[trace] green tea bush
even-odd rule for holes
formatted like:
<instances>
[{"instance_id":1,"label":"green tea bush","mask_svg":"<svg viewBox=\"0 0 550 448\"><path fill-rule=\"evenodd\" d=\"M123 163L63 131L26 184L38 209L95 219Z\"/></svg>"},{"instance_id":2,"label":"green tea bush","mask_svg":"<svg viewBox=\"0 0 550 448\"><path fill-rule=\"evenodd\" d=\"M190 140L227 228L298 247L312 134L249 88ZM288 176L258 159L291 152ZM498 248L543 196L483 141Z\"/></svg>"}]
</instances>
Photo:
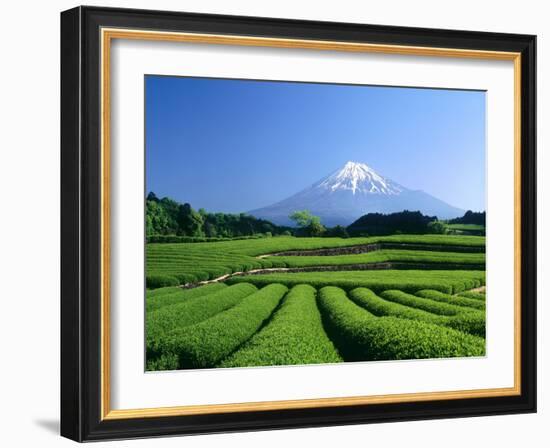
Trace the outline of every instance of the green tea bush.
<instances>
[{"instance_id":1,"label":"green tea bush","mask_svg":"<svg viewBox=\"0 0 550 448\"><path fill-rule=\"evenodd\" d=\"M377 316L391 316L439 325L451 328L485 338L485 315L475 310L462 312L452 316L434 314L430 312L404 305L394 302L385 300L366 288L357 288L349 293L349 297L360 306Z\"/></svg>"},{"instance_id":2,"label":"green tea bush","mask_svg":"<svg viewBox=\"0 0 550 448\"><path fill-rule=\"evenodd\" d=\"M466 297L462 297L463 292L459 295L451 295L442 293L438 291L432 290L421 290L414 295L432 300L442 302L453 304L459 306L472 308L480 310L485 310L485 304L482 300L472 299Z\"/></svg>"},{"instance_id":3,"label":"green tea bush","mask_svg":"<svg viewBox=\"0 0 550 448\"><path fill-rule=\"evenodd\" d=\"M182 303L186 300L196 297L203 296L227 288L227 285L220 283L214 283L195 288L185 289L180 287L172 288L163 288L151 291L146 293L146 312L151 312L166 306L175 304ZM164 290L164 294L150 294L157 291L161 291Z\"/></svg>"},{"instance_id":4,"label":"green tea bush","mask_svg":"<svg viewBox=\"0 0 550 448\"><path fill-rule=\"evenodd\" d=\"M146 256L147 276L167 276L176 277L189 274L191 281L186 283L194 283L193 276L199 281L216 278L220 272L224 275L226 273L273 267L287 267L283 260L274 260L281 257L269 257L257 259L256 256L296 250L322 249L354 246L360 244L390 243L400 245L405 250L407 244L420 244L427 247L436 245L439 250L443 247L448 252L436 252L432 255L419 255L419 257L431 257L434 261L451 263L453 259L471 262L473 267L484 258L482 253L485 249L485 238L468 236L424 235L395 235L383 237L349 238L297 238L289 236L282 236L274 238L257 238L203 242L175 243L155 243L149 242L146 246ZM470 248L479 254L451 254L456 246L463 248ZM455 283L456 290L450 289L449 293L467 290L465 284ZM330 259L316 261L317 266L320 262L325 263ZM403 253L399 257L404 258L409 257ZM304 263L296 259L293 263ZM336 263L348 263L340 260Z\"/></svg>"},{"instance_id":5,"label":"green tea bush","mask_svg":"<svg viewBox=\"0 0 550 448\"><path fill-rule=\"evenodd\" d=\"M146 287L152 289L165 287L172 286L176 286L180 284L180 281L175 276L167 275L161 275L158 274L154 275L146 275Z\"/></svg>"},{"instance_id":6,"label":"green tea bush","mask_svg":"<svg viewBox=\"0 0 550 448\"><path fill-rule=\"evenodd\" d=\"M176 370L178 365L177 356L173 353L166 353L156 358L146 358L146 370L149 371L172 370Z\"/></svg>"},{"instance_id":7,"label":"green tea bush","mask_svg":"<svg viewBox=\"0 0 550 448\"><path fill-rule=\"evenodd\" d=\"M160 296L174 293L179 291L182 289L178 286L169 286L171 287L167 287L152 289L147 289L146 292L146 297L149 298L159 297Z\"/></svg>"},{"instance_id":8,"label":"green tea bush","mask_svg":"<svg viewBox=\"0 0 550 448\"><path fill-rule=\"evenodd\" d=\"M181 369L212 367L246 341L258 331L269 317L277 306L287 290L285 286L278 284L272 284L255 293L248 296L237 305L230 309L198 324L189 327L176 329L163 339L162 351L161 355L176 354L178 363L177 367Z\"/></svg>"},{"instance_id":9,"label":"green tea bush","mask_svg":"<svg viewBox=\"0 0 550 448\"><path fill-rule=\"evenodd\" d=\"M151 235L147 236L147 243L194 243L213 242L224 241L243 240L264 238L273 236L270 231L265 233L260 233L252 235L241 236L235 237L194 237L190 236L168 235Z\"/></svg>"},{"instance_id":10,"label":"green tea bush","mask_svg":"<svg viewBox=\"0 0 550 448\"><path fill-rule=\"evenodd\" d=\"M485 343L484 339L447 328L427 323L387 316L377 317L354 303L346 297L345 291L335 287L324 287L319 293L319 306L330 335L346 361L359 361L436 358L476 356L483 356L485 352Z\"/></svg>"},{"instance_id":11,"label":"green tea bush","mask_svg":"<svg viewBox=\"0 0 550 448\"><path fill-rule=\"evenodd\" d=\"M486 321L485 314L480 311L476 311L469 313L462 313L454 316L448 317L447 321L445 325L450 328L484 338L486 334Z\"/></svg>"},{"instance_id":12,"label":"green tea bush","mask_svg":"<svg viewBox=\"0 0 550 448\"><path fill-rule=\"evenodd\" d=\"M485 293L478 293L470 291L465 291L467 292L462 292L458 294L461 297L469 298L469 299L481 301L485 301L486 297Z\"/></svg>"},{"instance_id":13,"label":"green tea bush","mask_svg":"<svg viewBox=\"0 0 550 448\"><path fill-rule=\"evenodd\" d=\"M358 287L365 287L379 293L385 290L395 289L412 293L425 289L432 289L451 294L455 288L462 290L465 282L469 281L481 283L485 281L485 271L457 271L435 270L431 271L415 270L386 270L364 271L338 271L316 272L281 273L260 274L245 276L233 277L225 281L231 284L242 282L250 282L260 287L274 282L284 284L290 287L300 284L309 284L317 289L326 286L337 286L347 291Z\"/></svg>"},{"instance_id":14,"label":"green tea bush","mask_svg":"<svg viewBox=\"0 0 550 448\"><path fill-rule=\"evenodd\" d=\"M469 310L465 308L437 301L419 297L397 290L388 290L381 293L381 296L385 299L410 307L426 311L435 314L440 315L453 316Z\"/></svg>"},{"instance_id":15,"label":"green tea bush","mask_svg":"<svg viewBox=\"0 0 550 448\"><path fill-rule=\"evenodd\" d=\"M148 358L155 358L165 353L164 344L170 332L176 329L194 325L234 306L247 296L257 291L255 286L248 284L241 284L219 290L206 295L201 295L188 299L181 303L166 306L146 314L146 346Z\"/></svg>"},{"instance_id":16,"label":"green tea bush","mask_svg":"<svg viewBox=\"0 0 550 448\"><path fill-rule=\"evenodd\" d=\"M377 263L391 262L412 263L416 263L420 264L425 263L445 265L446 264L458 264L471 265L476 268L485 264L485 253L477 253L443 252L433 251L411 250L398 250L379 250L365 253L348 255L327 255L305 256L279 256L270 258L276 258L282 261L289 267L324 266L334 266Z\"/></svg>"},{"instance_id":17,"label":"green tea bush","mask_svg":"<svg viewBox=\"0 0 550 448\"><path fill-rule=\"evenodd\" d=\"M358 288L353 290L349 294L349 298L358 305L367 310L376 316L393 316L406 319L415 320L436 324L443 324L446 320L440 316L420 309L414 308L383 299L367 288Z\"/></svg>"},{"instance_id":18,"label":"green tea bush","mask_svg":"<svg viewBox=\"0 0 550 448\"><path fill-rule=\"evenodd\" d=\"M323 327L320 314L316 304L316 290L308 285L299 285L294 287L285 297L281 307L274 315L268 325L250 339L245 345L223 361L219 367L235 367L328 363L342 362L342 360L326 333Z\"/></svg>"},{"instance_id":19,"label":"green tea bush","mask_svg":"<svg viewBox=\"0 0 550 448\"><path fill-rule=\"evenodd\" d=\"M199 281L197 276L192 274L175 274L174 277L176 277L180 283L180 284L184 285L190 283L194 283ZM205 280L207 279L202 279Z\"/></svg>"}]
</instances>

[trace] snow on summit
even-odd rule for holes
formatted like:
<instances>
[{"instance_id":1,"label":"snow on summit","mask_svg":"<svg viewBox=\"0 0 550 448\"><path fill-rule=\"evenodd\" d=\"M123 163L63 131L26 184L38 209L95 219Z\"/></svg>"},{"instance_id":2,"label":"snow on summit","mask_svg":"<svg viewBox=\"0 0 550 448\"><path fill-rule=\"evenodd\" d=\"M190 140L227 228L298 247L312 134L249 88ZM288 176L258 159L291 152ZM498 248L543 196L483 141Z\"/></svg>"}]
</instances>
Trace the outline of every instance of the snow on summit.
<instances>
[{"instance_id":1,"label":"snow on summit","mask_svg":"<svg viewBox=\"0 0 550 448\"><path fill-rule=\"evenodd\" d=\"M331 191L344 190L350 190L355 196L356 192L362 193L395 195L399 194L403 191L403 187L387 178L382 177L366 164L352 161L348 161L343 167L318 183L316 186L327 189Z\"/></svg>"},{"instance_id":2,"label":"snow on summit","mask_svg":"<svg viewBox=\"0 0 550 448\"><path fill-rule=\"evenodd\" d=\"M443 220L463 215L464 211L422 191L411 190L391 180L380 175L367 165L363 163L349 161L345 165L328 176L321 179L314 184L278 202L259 209L247 212L255 217L265 219L279 225L294 225L289 216L296 210L307 210L320 218L324 226L342 225L347 226L360 217L368 213L393 213L405 210L418 211L430 216L436 216Z\"/></svg>"}]
</instances>

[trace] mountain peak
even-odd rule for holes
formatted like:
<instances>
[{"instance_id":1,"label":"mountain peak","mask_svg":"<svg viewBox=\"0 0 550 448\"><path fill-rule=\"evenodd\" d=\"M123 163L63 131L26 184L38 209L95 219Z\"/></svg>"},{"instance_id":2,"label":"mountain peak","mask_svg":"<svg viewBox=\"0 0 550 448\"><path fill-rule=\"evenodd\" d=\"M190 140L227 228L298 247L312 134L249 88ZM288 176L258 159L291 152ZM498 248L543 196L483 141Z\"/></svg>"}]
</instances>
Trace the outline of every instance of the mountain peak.
<instances>
[{"instance_id":1,"label":"mountain peak","mask_svg":"<svg viewBox=\"0 0 550 448\"><path fill-rule=\"evenodd\" d=\"M354 196L357 193L371 194L398 195L405 189L400 185L380 175L367 165L359 162L349 161L342 167L326 178L319 182L317 186L331 191L346 190L350 190Z\"/></svg>"},{"instance_id":2,"label":"mountain peak","mask_svg":"<svg viewBox=\"0 0 550 448\"><path fill-rule=\"evenodd\" d=\"M351 161L347 161L345 165L344 164L344 168L352 168L356 167L361 168L365 168L370 169L366 164L359 162Z\"/></svg>"},{"instance_id":3,"label":"mountain peak","mask_svg":"<svg viewBox=\"0 0 550 448\"><path fill-rule=\"evenodd\" d=\"M393 213L405 210L420 211L425 215L436 216L443 219L460 216L465 212L421 191L414 191L406 188L388 178L384 177L363 162L349 161L328 176L323 178L307 188L274 204L248 212L254 217L266 219L278 225L294 225L289 216L297 210L309 210L312 214L320 217L324 226L343 225L347 226L360 217L368 213Z\"/></svg>"}]
</instances>

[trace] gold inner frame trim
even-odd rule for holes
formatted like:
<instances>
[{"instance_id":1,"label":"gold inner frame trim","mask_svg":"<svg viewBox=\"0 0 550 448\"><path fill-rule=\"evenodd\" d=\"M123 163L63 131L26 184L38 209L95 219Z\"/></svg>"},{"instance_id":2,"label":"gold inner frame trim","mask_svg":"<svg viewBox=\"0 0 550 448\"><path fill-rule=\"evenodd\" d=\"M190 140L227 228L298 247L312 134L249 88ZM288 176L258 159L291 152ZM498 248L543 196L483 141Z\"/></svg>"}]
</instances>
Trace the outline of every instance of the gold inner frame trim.
<instances>
[{"instance_id":1,"label":"gold inner frame trim","mask_svg":"<svg viewBox=\"0 0 550 448\"><path fill-rule=\"evenodd\" d=\"M399 403L459 399L512 396L521 394L521 99L521 53L447 48L293 39L189 33L148 31L132 29L101 28L101 37L101 195L101 260L101 371L101 420L176 416L255 411L298 409L390 403ZM514 61L514 67L514 273L515 284L514 293L514 387L503 388L380 395L253 402L222 404L126 409L111 409L110 368L110 156L110 51L112 39L122 39L247 46L390 54L418 56L447 57Z\"/></svg>"}]
</instances>

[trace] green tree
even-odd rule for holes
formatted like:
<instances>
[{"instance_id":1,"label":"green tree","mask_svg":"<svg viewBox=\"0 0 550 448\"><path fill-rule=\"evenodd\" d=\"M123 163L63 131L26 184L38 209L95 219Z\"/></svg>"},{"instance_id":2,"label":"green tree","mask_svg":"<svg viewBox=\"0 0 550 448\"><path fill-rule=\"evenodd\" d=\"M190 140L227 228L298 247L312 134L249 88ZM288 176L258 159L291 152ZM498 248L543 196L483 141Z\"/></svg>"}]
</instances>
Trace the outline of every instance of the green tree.
<instances>
[{"instance_id":1,"label":"green tree","mask_svg":"<svg viewBox=\"0 0 550 448\"><path fill-rule=\"evenodd\" d=\"M189 236L203 236L203 216L199 213L192 209L191 205L188 203L182 204L184 205L179 205L177 217L177 220L180 232L184 235Z\"/></svg>"},{"instance_id":2,"label":"green tree","mask_svg":"<svg viewBox=\"0 0 550 448\"><path fill-rule=\"evenodd\" d=\"M206 221L204 224L204 230L207 237L217 237L218 235L217 229L215 225L211 222L210 221Z\"/></svg>"},{"instance_id":3,"label":"green tree","mask_svg":"<svg viewBox=\"0 0 550 448\"><path fill-rule=\"evenodd\" d=\"M326 229L325 228L320 222L321 221L316 221L314 220L306 227L307 233L312 237L320 236L324 233Z\"/></svg>"},{"instance_id":4,"label":"green tree","mask_svg":"<svg viewBox=\"0 0 550 448\"><path fill-rule=\"evenodd\" d=\"M320 218L312 214L307 210L303 210L299 211L295 211L288 217L296 223L298 227L305 228L312 223L320 223Z\"/></svg>"},{"instance_id":5,"label":"green tree","mask_svg":"<svg viewBox=\"0 0 550 448\"><path fill-rule=\"evenodd\" d=\"M447 228L443 222L439 221L432 221L427 225L429 233L438 234L443 234L447 233Z\"/></svg>"},{"instance_id":6,"label":"green tree","mask_svg":"<svg viewBox=\"0 0 550 448\"><path fill-rule=\"evenodd\" d=\"M319 217L312 214L308 210L294 211L289 217L292 221L293 220L302 231L304 233L309 236L319 236L325 232L325 227L321 223L321 221Z\"/></svg>"},{"instance_id":7,"label":"green tree","mask_svg":"<svg viewBox=\"0 0 550 448\"><path fill-rule=\"evenodd\" d=\"M155 235L175 234L175 222L170 217L166 210L159 202L151 200L146 201L146 236Z\"/></svg>"},{"instance_id":8,"label":"green tree","mask_svg":"<svg viewBox=\"0 0 550 448\"><path fill-rule=\"evenodd\" d=\"M348 238L349 236L348 232L347 232L346 228L340 225L338 225L334 227L327 230L327 236L333 237Z\"/></svg>"},{"instance_id":9,"label":"green tree","mask_svg":"<svg viewBox=\"0 0 550 448\"><path fill-rule=\"evenodd\" d=\"M147 196L147 201L150 201L159 202L159 200L155 193L151 191Z\"/></svg>"}]
</instances>

